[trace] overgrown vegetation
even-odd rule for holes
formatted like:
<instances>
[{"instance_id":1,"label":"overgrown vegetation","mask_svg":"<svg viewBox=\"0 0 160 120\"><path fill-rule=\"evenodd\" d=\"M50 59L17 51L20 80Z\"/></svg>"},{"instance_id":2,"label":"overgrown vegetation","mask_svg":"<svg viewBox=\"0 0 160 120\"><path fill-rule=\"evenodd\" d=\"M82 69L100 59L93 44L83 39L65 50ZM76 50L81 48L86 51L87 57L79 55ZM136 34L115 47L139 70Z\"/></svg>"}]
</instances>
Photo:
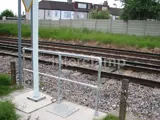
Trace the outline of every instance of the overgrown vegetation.
<instances>
[{"instance_id":1,"label":"overgrown vegetation","mask_svg":"<svg viewBox=\"0 0 160 120\"><path fill-rule=\"evenodd\" d=\"M0 120L18 120L19 116L17 115L14 106L15 108L14 104L13 104L9 101L3 101L5 102L0 102Z\"/></svg>"},{"instance_id":2,"label":"overgrown vegetation","mask_svg":"<svg viewBox=\"0 0 160 120\"><path fill-rule=\"evenodd\" d=\"M19 117L16 113L14 106L15 105L11 103L13 102L7 101L0 101L0 120L18 120ZM5 96L3 95L7 95L13 91L17 89L19 89L15 86L11 86L10 82L11 84L11 81L10 76L5 74L0 74L0 97Z\"/></svg>"},{"instance_id":3,"label":"overgrown vegetation","mask_svg":"<svg viewBox=\"0 0 160 120\"><path fill-rule=\"evenodd\" d=\"M9 76L5 74L0 74L0 97L6 95L7 95L15 90L19 89L19 87L17 86L11 86L11 83L10 76Z\"/></svg>"},{"instance_id":4,"label":"overgrown vegetation","mask_svg":"<svg viewBox=\"0 0 160 120\"><path fill-rule=\"evenodd\" d=\"M160 36L155 37L151 36L144 36L146 37L140 36L129 35L115 34L105 33L101 32L97 32L92 30L88 30L87 28L80 29L68 28L44 28L40 27L39 32L39 37L43 39L49 39L68 40L80 40L85 42L86 41L96 41L103 44L110 44L115 45L119 47L124 47L124 46L140 48L160 48ZM0 24L0 35L13 36L17 36L18 34L18 29L16 24ZM31 33L30 26L23 25L22 28L22 37L26 37L30 38L31 37Z\"/></svg>"}]
</instances>

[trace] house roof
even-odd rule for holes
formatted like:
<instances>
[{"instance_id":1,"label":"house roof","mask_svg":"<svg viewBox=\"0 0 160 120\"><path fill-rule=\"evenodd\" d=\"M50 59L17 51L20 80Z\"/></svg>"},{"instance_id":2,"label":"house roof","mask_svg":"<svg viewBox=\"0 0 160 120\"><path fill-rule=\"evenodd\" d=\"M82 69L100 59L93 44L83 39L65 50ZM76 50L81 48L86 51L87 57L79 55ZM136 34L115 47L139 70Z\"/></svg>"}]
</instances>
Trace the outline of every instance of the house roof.
<instances>
[{"instance_id":1,"label":"house roof","mask_svg":"<svg viewBox=\"0 0 160 120\"><path fill-rule=\"evenodd\" d=\"M118 8L110 8L112 7L109 8L110 14L117 16L120 16L122 11L122 9Z\"/></svg>"},{"instance_id":2,"label":"house roof","mask_svg":"<svg viewBox=\"0 0 160 120\"><path fill-rule=\"evenodd\" d=\"M75 3L71 3L71 4L67 2L52 1L43 1L43 0L39 2L39 9L55 10L59 10L70 11L76 11L83 12L87 12L90 10L86 9L76 9L74 8L75 4L74 6Z\"/></svg>"}]
</instances>

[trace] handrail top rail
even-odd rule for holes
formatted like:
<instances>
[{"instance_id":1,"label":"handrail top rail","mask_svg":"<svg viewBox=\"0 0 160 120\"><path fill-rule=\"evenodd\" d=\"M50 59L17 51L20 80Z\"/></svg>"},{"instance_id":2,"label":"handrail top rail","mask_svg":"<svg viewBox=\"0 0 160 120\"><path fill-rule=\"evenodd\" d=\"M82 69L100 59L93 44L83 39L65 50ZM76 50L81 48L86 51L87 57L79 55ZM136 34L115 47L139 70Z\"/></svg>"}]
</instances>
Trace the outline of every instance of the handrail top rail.
<instances>
[{"instance_id":1,"label":"handrail top rail","mask_svg":"<svg viewBox=\"0 0 160 120\"><path fill-rule=\"evenodd\" d=\"M102 58L100 57L86 55L82 55L74 53L62 52L58 51L54 51L41 49L37 51L40 53L44 53L58 55L62 56L66 56L78 58L82 59L80 58L87 59L94 59L100 62L101 63L102 62ZM27 48L25 47L21 50L32 51L34 50L31 48Z\"/></svg>"}]
</instances>

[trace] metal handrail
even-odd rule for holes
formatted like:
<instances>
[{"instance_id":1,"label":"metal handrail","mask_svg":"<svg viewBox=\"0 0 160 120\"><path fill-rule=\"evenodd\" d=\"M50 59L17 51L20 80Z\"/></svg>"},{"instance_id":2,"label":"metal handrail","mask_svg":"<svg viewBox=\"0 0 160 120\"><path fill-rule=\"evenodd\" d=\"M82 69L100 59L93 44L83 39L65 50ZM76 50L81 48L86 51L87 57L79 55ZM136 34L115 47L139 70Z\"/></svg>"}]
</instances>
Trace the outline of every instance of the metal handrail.
<instances>
[{"instance_id":1,"label":"metal handrail","mask_svg":"<svg viewBox=\"0 0 160 120\"><path fill-rule=\"evenodd\" d=\"M58 76L55 76L44 73L39 72L40 75L46 76L57 79L58 81L58 102L60 105L61 101L60 97L60 93L61 87L60 89L61 80L70 82L81 85L89 87L96 89L96 101L95 112L95 116L99 115L98 114L98 106L99 100L100 86L101 76L102 62L102 58L100 57L91 56L85 55L75 54L73 53L61 52L46 50L41 50L37 51L40 53L44 53L54 55L58 55L59 59ZM92 85L80 82L79 82L72 80L64 78L61 77L61 70L62 56L68 57L72 57L76 58L89 60L92 59L90 60L95 60L99 62L98 75L98 77L97 86ZM33 70L26 69L24 68L25 62L25 51L33 51L33 49L31 48L25 48L21 49L23 50L23 65L24 79L24 84L25 82L25 73L24 71L31 72L33 73Z\"/></svg>"}]
</instances>

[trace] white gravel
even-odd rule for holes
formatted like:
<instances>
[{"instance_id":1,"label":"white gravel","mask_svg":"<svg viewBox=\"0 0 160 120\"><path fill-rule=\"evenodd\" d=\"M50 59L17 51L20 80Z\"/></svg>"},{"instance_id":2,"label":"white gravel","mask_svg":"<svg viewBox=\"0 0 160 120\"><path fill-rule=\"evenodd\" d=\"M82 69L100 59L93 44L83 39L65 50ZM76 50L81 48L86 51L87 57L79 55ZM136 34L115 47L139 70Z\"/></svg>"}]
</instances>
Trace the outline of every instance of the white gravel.
<instances>
[{"instance_id":1,"label":"white gravel","mask_svg":"<svg viewBox=\"0 0 160 120\"><path fill-rule=\"evenodd\" d=\"M147 87L141 85L135 84L130 83L129 88L128 105L127 111L131 114L135 115L143 120L160 120L160 92L155 92L154 93L153 88ZM121 87L121 82L113 79L103 78L102 77L101 82L99 109L102 111L108 112L114 110L118 110L119 108L119 102ZM94 90L90 88L79 85L74 84L72 83L64 82L63 85L64 90L63 93L63 99L64 99L84 105L93 108L95 107L95 90ZM77 72L70 70L64 70L63 68L62 72L62 76L66 78L72 79L80 82L87 83L94 85L96 85L97 81L97 76L95 75L92 76L88 74L85 74ZM40 76L40 86L41 90L53 96L54 97L56 97L57 93L57 82L55 79L47 78L49 77ZM17 62L16 58L0 56L0 73L5 73L9 72L10 66L9 67L10 61L16 60ZM48 73L53 75L57 75L58 68L57 67L48 65L41 64L39 65L40 69L40 72L43 72ZM28 84L32 85L32 75L28 73L27 72L25 77ZM26 68L31 68L31 62L26 61Z\"/></svg>"}]
</instances>

